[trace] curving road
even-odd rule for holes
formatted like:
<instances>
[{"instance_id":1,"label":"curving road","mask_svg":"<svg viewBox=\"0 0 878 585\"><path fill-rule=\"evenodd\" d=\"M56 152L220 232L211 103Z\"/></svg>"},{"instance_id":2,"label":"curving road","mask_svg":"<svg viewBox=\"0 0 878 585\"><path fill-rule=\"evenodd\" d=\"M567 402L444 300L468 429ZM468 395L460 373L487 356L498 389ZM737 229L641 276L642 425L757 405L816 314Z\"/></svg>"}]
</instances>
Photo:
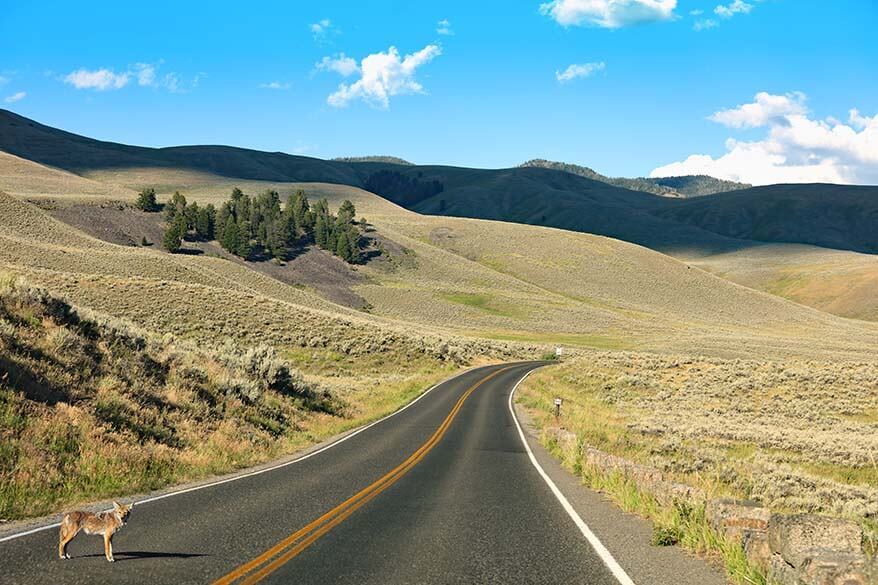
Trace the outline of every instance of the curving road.
<instances>
[{"instance_id":1,"label":"curving road","mask_svg":"<svg viewBox=\"0 0 878 585\"><path fill-rule=\"evenodd\" d=\"M68 546L73 559L62 561L56 558L57 528L0 541L0 583L376 583L585 583L597 585L725 582L715 570L677 550L649 548L649 525L624 514L575 483L533 440L528 450L509 406L510 391L524 375L542 364L536 362L478 368L442 383L402 411L305 458L279 468L160 499L138 503L127 526L114 538L115 564L104 561L100 537L80 535Z\"/></svg>"}]
</instances>

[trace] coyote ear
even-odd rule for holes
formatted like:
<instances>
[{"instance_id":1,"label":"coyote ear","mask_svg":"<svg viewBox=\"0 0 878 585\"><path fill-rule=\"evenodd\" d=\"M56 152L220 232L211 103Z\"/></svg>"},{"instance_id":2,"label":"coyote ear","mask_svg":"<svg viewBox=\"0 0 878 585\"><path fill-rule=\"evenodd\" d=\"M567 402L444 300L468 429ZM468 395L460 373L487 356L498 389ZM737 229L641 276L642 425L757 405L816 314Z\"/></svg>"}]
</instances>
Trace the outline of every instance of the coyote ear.
<instances>
[{"instance_id":1,"label":"coyote ear","mask_svg":"<svg viewBox=\"0 0 878 585\"><path fill-rule=\"evenodd\" d=\"M113 504L114 508L116 509L120 509L122 507L118 502L114 501Z\"/></svg>"}]
</instances>

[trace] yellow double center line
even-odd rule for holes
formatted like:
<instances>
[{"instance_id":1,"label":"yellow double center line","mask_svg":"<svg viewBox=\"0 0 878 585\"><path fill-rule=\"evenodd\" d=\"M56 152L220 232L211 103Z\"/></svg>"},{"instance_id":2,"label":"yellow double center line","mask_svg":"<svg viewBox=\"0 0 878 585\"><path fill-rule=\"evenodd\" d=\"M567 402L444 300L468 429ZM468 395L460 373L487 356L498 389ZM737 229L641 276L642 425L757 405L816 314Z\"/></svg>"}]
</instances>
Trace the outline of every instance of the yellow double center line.
<instances>
[{"instance_id":1,"label":"yellow double center line","mask_svg":"<svg viewBox=\"0 0 878 585\"><path fill-rule=\"evenodd\" d=\"M243 577L243 584L257 583L269 575L310 546L314 542L397 481L423 459L442 438L467 398L480 386L489 380L512 367L510 366L496 371L483 378L468 388L458 400L443 422L428 440L401 464L373 483L312 522L292 534L254 559L242 565L215 581L213 585L227 585Z\"/></svg>"}]
</instances>

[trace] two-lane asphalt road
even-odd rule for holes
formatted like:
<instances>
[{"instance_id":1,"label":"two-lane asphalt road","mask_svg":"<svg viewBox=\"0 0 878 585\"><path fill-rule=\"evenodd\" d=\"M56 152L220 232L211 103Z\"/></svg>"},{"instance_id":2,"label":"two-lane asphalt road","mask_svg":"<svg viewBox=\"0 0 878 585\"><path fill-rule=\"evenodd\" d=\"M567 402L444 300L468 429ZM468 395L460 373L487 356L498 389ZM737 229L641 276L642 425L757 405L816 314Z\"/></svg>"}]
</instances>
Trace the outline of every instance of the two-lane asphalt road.
<instances>
[{"instance_id":1,"label":"two-lane asphalt road","mask_svg":"<svg viewBox=\"0 0 878 585\"><path fill-rule=\"evenodd\" d=\"M114 538L115 564L104 561L100 537L80 535L68 547L73 559L63 561L56 558L57 528L0 542L0 583L297 583L581 583L615 585L621 582L589 541L530 460L509 406L509 395L516 383L539 362L477 368L443 383L400 412L324 450L278 469L135 505L129 524Z\"/></svg>"}]
</instances>

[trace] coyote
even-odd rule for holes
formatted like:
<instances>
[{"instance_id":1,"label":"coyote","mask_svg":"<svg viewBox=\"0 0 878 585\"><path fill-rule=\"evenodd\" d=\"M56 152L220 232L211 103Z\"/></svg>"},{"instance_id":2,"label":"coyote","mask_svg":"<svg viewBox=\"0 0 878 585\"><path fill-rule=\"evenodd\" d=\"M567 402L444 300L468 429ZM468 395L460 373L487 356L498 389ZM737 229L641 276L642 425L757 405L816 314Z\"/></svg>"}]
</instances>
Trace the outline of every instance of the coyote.
<instances>
[{"instance_id":1,"label":"coyote","mask_svg":"<svg viewBox=\"0 0 878 585\"><path fill-rule=\"evenodd\" d=\"M66 551L67 544L82 530L87 534L99 534L104 536L105 553L106 559L110 562L114 561L111 541L115 532L125 525L133 504L123 505L113 502L113 510L96 514L88 512L76 511L65 514L60 525L59 558L64 559L70 558Z\"/></svg>"}]
</instances>

